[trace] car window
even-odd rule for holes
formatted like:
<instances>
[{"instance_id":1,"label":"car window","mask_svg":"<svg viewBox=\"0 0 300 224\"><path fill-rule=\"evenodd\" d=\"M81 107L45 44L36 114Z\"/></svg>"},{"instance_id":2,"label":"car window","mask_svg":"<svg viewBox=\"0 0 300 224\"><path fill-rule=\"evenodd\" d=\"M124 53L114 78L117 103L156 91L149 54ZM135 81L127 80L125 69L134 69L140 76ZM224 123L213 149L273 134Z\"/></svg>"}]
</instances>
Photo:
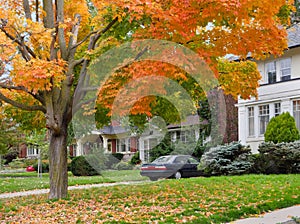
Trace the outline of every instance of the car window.
<instances>
[{"instance_id":1,"label":"car window","mask_svg":"<svg viewBox=\"0 0 300 224\"><path fill-rule=\"evenodd\" d=\"M178 163L185 164L187 162L187 158L185 157L177 157L174 161L174 163Z\"/></svg>"},{"instance_id":2,"label":"car window","mask_svg":"<svg viewBox=\"0 0 300 224\"><path fill-rule=\"evenodd\" d=\"M191 156L188 160L189 163L193 164L197 164L200 162L198 160L192 157Z\"/></svg>"},{"instance_id":3,"label":"car window","mask_svg":"<svg viewBox=\"0 0 300 224\"><path fill-rule=\"evenodd\" d=\"M170 156L164 156L160 157L154 160L152 163L166 163L170 161L172 157Z\"/></svg>"}]
</instances>

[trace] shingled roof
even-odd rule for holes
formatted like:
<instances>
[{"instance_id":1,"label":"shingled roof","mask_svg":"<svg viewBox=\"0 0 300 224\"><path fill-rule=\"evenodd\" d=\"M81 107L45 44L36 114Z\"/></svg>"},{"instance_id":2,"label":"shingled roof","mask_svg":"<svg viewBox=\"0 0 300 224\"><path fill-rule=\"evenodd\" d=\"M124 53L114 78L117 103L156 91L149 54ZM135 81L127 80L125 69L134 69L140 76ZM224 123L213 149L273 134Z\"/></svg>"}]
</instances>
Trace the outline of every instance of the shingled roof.
<instances>
[{"instance_id":1,"label":"shingled roof","mask_svg":"<svg viewBox=\"0 0 300 224\"><path fill-rule=\"evenodd\" d=\"M288 47L291 48L300 46L300 24L296 24L294 25L287 30L288 36Z\"/></svg>"}]
</instances>

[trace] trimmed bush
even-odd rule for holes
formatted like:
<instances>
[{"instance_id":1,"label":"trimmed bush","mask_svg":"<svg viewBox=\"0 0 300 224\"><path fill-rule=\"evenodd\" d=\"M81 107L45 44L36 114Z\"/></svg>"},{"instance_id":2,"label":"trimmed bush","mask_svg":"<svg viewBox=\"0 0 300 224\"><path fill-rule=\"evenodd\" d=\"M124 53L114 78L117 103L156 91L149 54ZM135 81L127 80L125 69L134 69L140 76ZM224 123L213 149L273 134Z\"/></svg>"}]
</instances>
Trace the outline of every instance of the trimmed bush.
<instances>
[{"instance_id":1,"label":"trimmed bush","mask_svg":"<svg viewBox=\"0 0 300 224\"><path fill-rule=\"evenodd\" d=\"M270 121L268 125L264 137L265 135L265 142L272 142L276 143L285 142L292 142L300 139L300 137L299 130L297 129L295 121L293 117L287 112L280 114L279 116L273 117Z\"/></svg>"},{"instance_id":2,"label":"trimmed bush","mask_svg":"<svg viewBox=\"0 0 300 224\"><path fill-rule=\"evenodd\" d=\"M130 164L135 165L142 163L141 162L140 157L140 153L138 152L136 152L133 156L130 161Z\"/></svg>"},{"instance_id":3,"label":"trimmed bush","mask_svg":"<svg viewBox=\"0 0 300 224\"><path fill-rule=\"evenodd\" d=\"M250 147L246 147L242 145L238 142L232 142L232 143L224 145L213 147L207 150L202 156L198 169L202 171L207 175L238 175L248 173L250 173L253 163L251 159L251 151Z\"/></svg>"},{"instance_id":4,"label":"trimmed bush","mask_svg":"<svg viewBox=\"0 0 300 224\"><path fill-rule=\"evenodd\" d=\"M111 154L107 154L105 155L107 160L105 163L106 167L109 169L113 169L115 165L121 161L124 155L120 153L115 153Z\"/></svg>"},{"instance_id":5,"label":"trimmed bush","mask_svg":"<svg viewBox=\"0 0 300 224\"><path fill-rule=\"evenodd\" d=\"M105 169L105 165L106 160L104 157L96 155L97 154L90 154L88 155L75 157L72 161L71 164L71 171L74 176L89 176L100 175L102 170Z\"/></svg>"},{"instance_id":6,"label":"trimmed bush","mask_svg":"<svg viewBox=\"0 0 300 224\"><path fill-rule=\"evenodd\" d=\"M42 167L42 173L48 173L49 171L49 163L42 162L41 165L42 165L41 169ZM38 163L35 163L33 166L33 167L37 173L38 169Z\"/></svg>"},{"instance_id":7,"label":"trimmed bush","mask_svg":"<svg viewBox=\"0 0 300 224\"><path fill-rule=\"evenodd\" d=\"M111 155L113 156L120 161L123 159L124 155L125 154L119 153L112 153Z\"/></svg>"},{"instance_id":8,"label":"trimmed bush","mask_svg":"<svg viewBox=\"0 0 300 224\"><path fill-rule=\"evenodd\" d=\"M10 149L3 157L3 158L5 161L4 165L5 164L6 165L8 164L18 157L19 151L18 153L18 149L14 148Z\"/></svg>"},{"instance_id":9,"label":"trimmed bush","mask_svg":"<svg viewBox=\"0 0 300 224\"><path fill-rule=\"evenodd\" d=\"M118 163L116 164L115 164L113 168L117 170L132 170L133 168L134 167L130 164L122 161Z\"/></svg>"},{"instance_id":10,"label":"trimmed bush","mask_svg":"<svg viewBox=\"0 0 300 224\"><path fill-rule=\"evenodd\" d=\"M258 154L253 168L255 173L272 174L281 174L296 173L300 173L300 143L298 140L297 142L285 143L279 143L277 144L270 142L260 144L260 145L258 150L260 154Z\"/></svg>"}]
</instances>

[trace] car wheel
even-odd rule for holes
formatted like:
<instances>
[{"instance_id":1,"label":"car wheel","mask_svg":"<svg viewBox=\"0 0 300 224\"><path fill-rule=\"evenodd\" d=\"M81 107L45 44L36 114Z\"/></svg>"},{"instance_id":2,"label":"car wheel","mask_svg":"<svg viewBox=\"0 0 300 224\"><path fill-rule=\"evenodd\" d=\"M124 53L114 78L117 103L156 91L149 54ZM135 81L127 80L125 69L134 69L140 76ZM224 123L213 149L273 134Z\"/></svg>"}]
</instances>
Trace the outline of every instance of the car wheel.
<instances>
[{"instance_id":1,"label":"car wheel","mask_svg":"<svg viewBox=\"0 0 300 224\"><path fill-rule=\"evenodd\" d=\"M152 181L157 181L159 179L155 177L150 177L148 178Z\"/></svg>"},{"instance_id":2,"label":"car wheel","mask_svg":"<svg viewBox=\"0 0 300 224\"><path fill-rule=\"evenodd\" d=\"M182 175L180 171L177 171L174 175L175 179L181 179Z\"/></svg>"}]
</instances>

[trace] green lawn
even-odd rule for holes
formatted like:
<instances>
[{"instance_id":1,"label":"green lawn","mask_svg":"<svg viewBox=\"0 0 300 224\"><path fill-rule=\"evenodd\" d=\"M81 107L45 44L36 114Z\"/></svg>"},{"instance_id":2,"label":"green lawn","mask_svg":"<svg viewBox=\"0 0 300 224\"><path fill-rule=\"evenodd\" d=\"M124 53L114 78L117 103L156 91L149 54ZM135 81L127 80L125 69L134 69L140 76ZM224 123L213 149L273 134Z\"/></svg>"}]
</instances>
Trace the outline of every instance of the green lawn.
<instances>
[{"instance_id":1,"label":"green lawn","mask_svg":"<svg viewBox=\"0 0 300 224\"><path fill-rule=\"evenodd\" d=\"M5 222L22 223L30 222L55 223L174 223L184 222L191 223L222 223L280 208L300 204L299 194L300 190L300 175L246 175L244 176L232 176L182 179L178 180L165 180L129 186L127 185L71 191L68 199L52 201L47 200L47 196L43 195L1 200L0 205L0 215Z\"/></svg>"},{"instance_id":2,"label":"green lawn","mask_svg":"<svg viewBox=\"0 0 300 224\"><path fill-rule=\"evenodd\" d=\"M14 192L37 189L49 188L49 174L46 173L42 175L42 178L37 177L37 172L23 172L21 173L12 173L0 174L0 193ZM136 181L145 180L148 178L141 177L138 170L129 170L115 171L106 170L108 171L103 171L101 176L91 176L79 177L73 176L69 171L69 186L90 184L107 183L113 182L130 181Z\"/></svg>"}]
</instances>

